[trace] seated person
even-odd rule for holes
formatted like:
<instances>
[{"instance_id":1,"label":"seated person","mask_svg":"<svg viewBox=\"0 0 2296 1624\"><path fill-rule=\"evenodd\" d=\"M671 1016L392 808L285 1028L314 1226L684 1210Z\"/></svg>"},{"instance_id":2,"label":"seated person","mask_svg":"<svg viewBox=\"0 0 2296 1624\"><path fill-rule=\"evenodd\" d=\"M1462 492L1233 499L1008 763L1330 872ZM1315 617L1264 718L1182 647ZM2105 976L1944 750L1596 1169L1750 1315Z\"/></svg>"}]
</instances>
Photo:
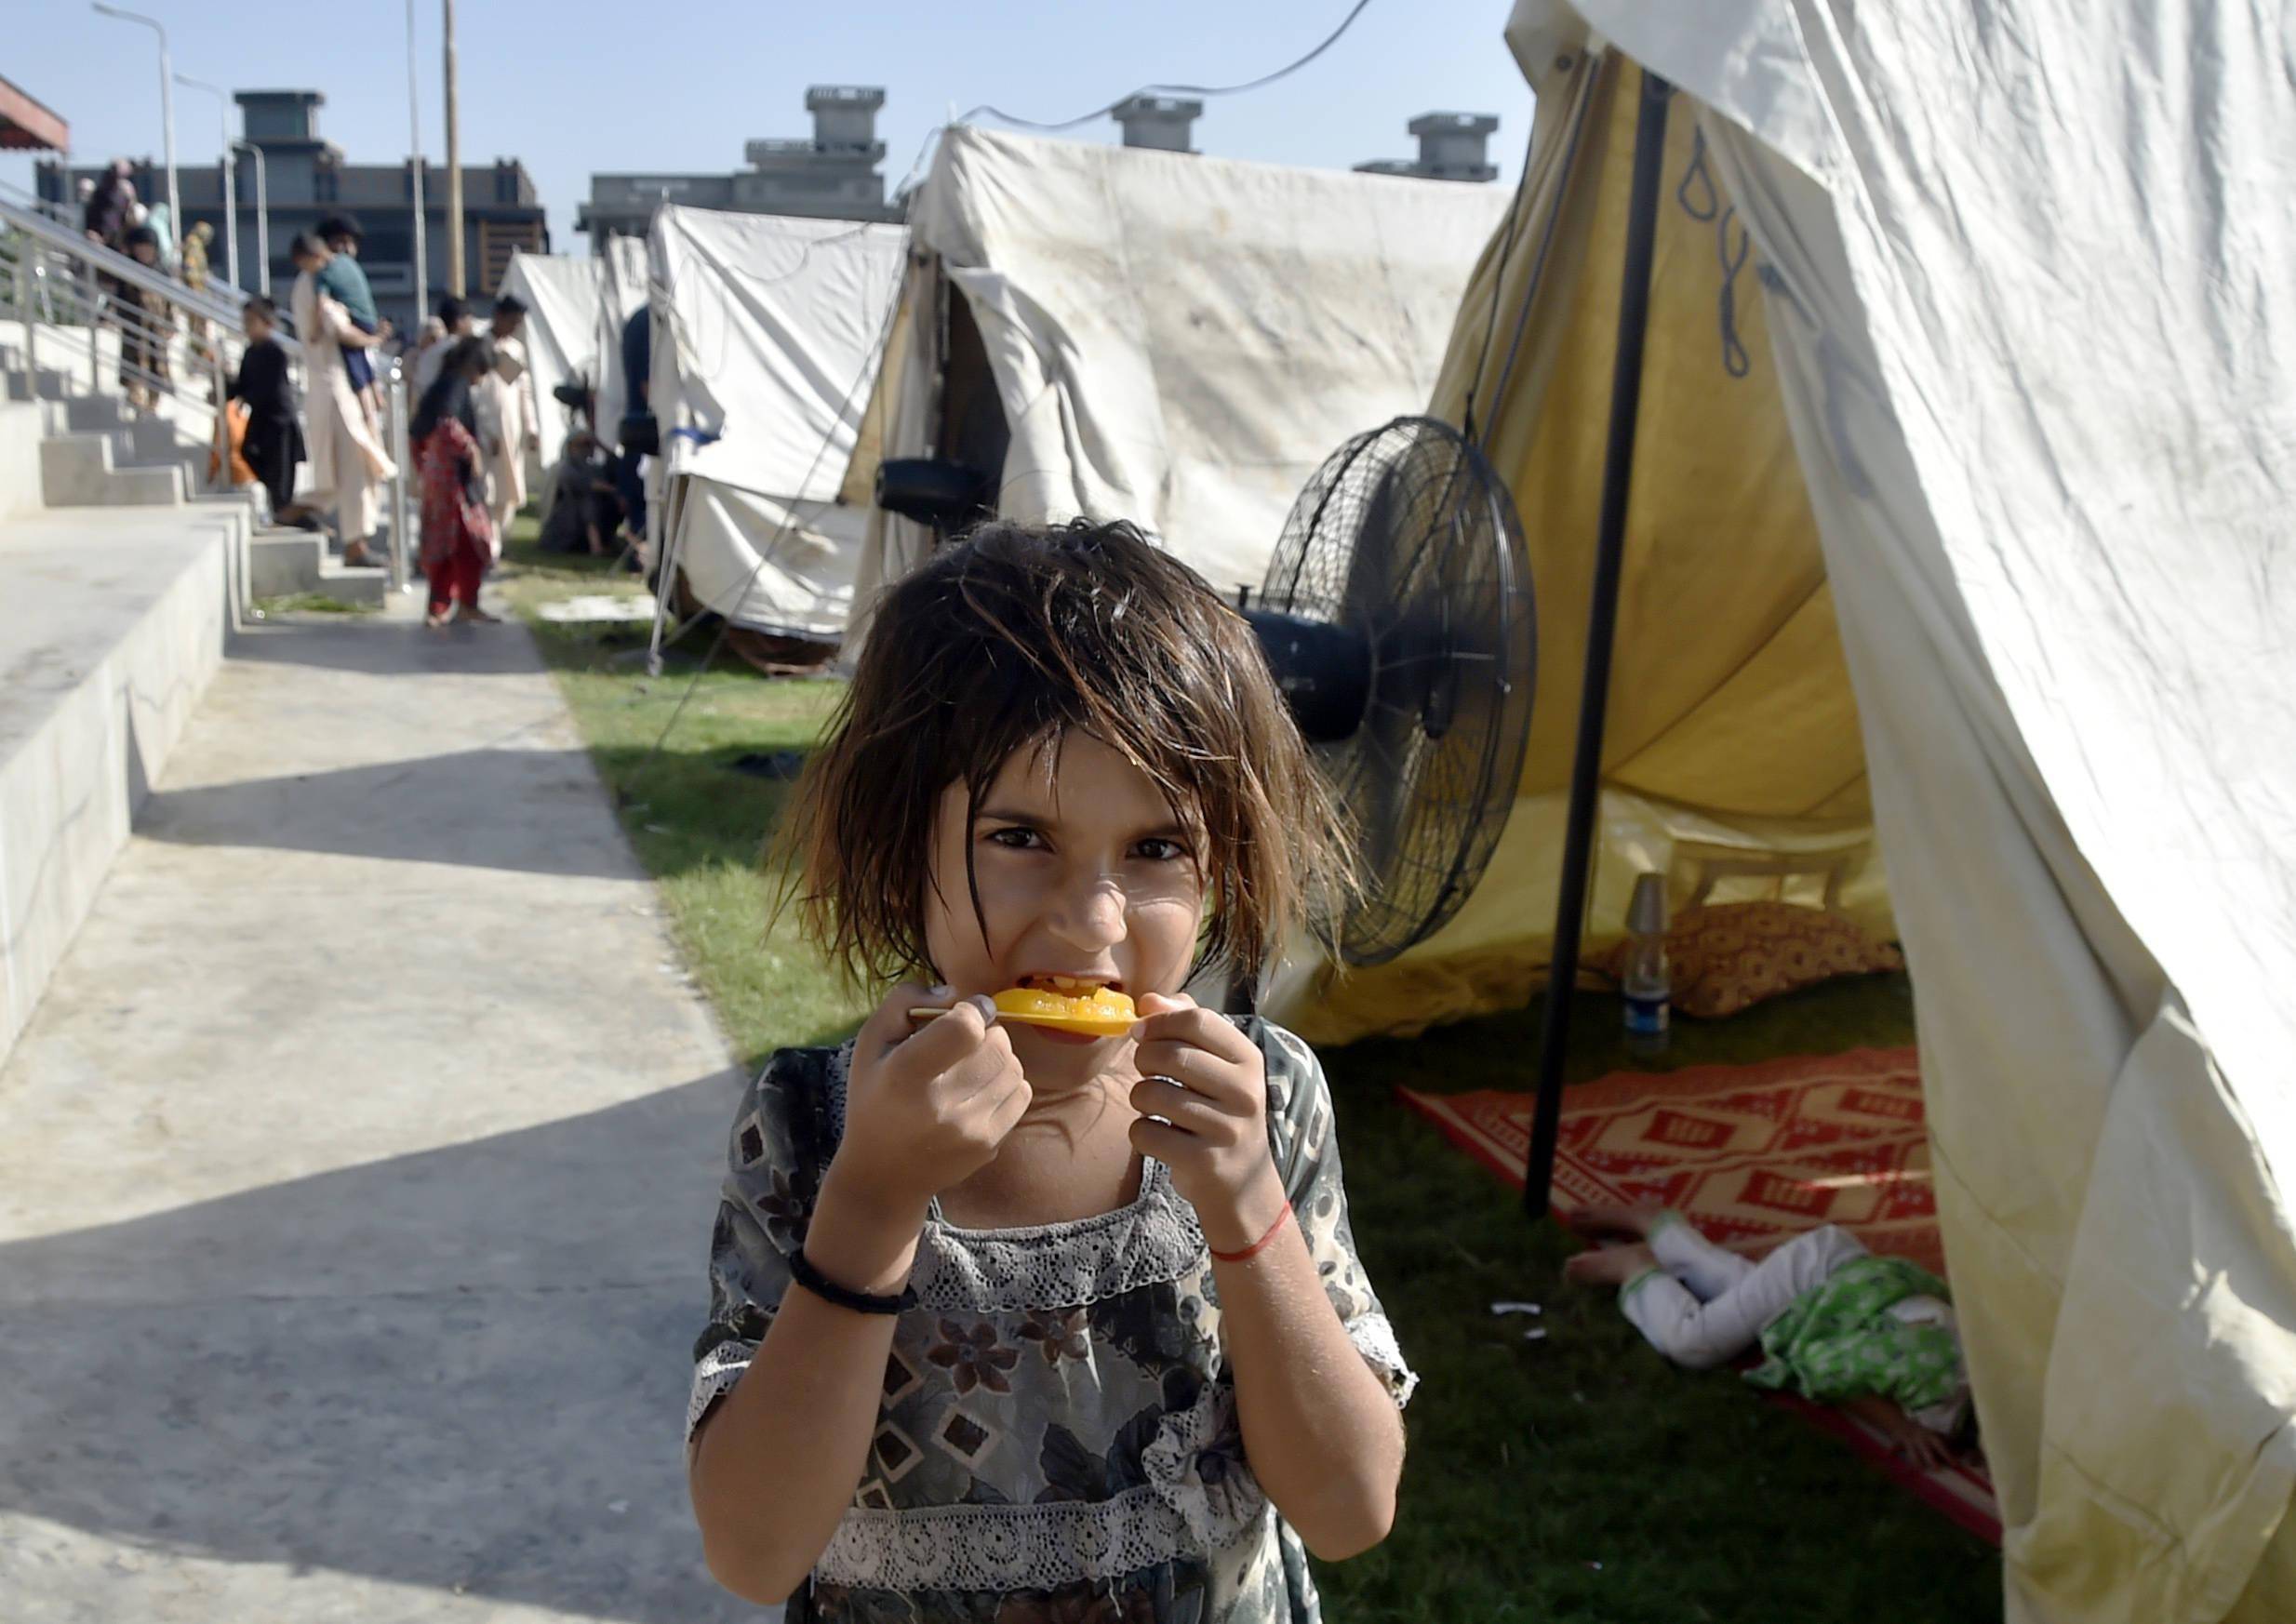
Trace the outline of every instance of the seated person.
<instances>
[{"instance_id":1,"label":"seated person","mask_svg":"<svg viewBox=\"0 0 2296 1624\"><path fill-rule=\"evenodd\" d=\"M1759 1346L1767 1362L1745 1374L1750 1383L1842 1406L1883 1430L1898 1454L1920 1469L1934 1470L1952 1463L1955 1439L1971 1431L1969 1389L1945 1285L1903 1258L1876 1256L1840 1228L1828 1226L1795 1236L1756 1263L1711 1243L1679 1214L1652 1206L1592 1208L1577 1219L1582 1231L1627 1239L1570 1258L1565 1275L1575 1284L1618 1285L1622 1312L1663 1356L1692 1370L1714 1369Z\"/></svg>"},{"instance_id":2,"label":"seated person","mask_svg":"<svg viewBox=\"0 0 2296 1624\"><path fill-rule=\"evenodd\" d=\"M579 428L568 435L562 457L554 468L545 493L540 543L544 552L603 556L622 512L610 464L594 434Z\"/></svg>"}]
</instances>

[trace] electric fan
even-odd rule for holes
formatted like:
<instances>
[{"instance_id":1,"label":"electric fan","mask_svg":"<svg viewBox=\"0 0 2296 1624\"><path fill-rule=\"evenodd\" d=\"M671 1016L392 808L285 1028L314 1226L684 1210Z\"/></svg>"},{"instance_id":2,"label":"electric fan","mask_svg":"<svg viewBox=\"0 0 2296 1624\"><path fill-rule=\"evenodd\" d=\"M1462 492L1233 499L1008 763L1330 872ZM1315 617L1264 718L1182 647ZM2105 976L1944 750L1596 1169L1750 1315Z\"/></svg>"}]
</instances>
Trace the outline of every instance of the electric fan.
<instances>
[{"instance_id":1,"label":"electric fan","mask_svg":"<svg viewBox=\"0 0 2296 1624\"><path fill-rule=\"evenodd\" d=\"M1293 713L1356 829L1361 893L1331 925L1339 956L1353 966L1385 963L1433 933L1457 912L1487 867L1514 799L1526 754L1534 686L1535 618L1527 552L1511 496L1479 450L1442 420L1406 416L1348 440L1319 470L1295 501L1261 590L1241 602Z\"/></svg>"}]
</instances>

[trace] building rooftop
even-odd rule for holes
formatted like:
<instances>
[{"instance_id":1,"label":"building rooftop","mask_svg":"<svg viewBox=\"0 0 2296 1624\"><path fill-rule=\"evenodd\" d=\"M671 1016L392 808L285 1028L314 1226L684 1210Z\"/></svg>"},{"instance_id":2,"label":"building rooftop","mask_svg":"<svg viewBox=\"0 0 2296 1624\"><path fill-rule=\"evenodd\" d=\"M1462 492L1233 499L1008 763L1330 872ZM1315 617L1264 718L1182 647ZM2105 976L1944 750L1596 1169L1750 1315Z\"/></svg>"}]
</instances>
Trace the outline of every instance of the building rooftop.
<instances>
[{"instance_id":1,"label":"building rooftop","mask_svg":"<svg viewBox=\"0 0 2296 1624\"><path fill-rule=\"evenodd\" d=\"M69 152L70 136L66 121L9 81L0 77L0 150Z\"/></svg>"}]
</instances>

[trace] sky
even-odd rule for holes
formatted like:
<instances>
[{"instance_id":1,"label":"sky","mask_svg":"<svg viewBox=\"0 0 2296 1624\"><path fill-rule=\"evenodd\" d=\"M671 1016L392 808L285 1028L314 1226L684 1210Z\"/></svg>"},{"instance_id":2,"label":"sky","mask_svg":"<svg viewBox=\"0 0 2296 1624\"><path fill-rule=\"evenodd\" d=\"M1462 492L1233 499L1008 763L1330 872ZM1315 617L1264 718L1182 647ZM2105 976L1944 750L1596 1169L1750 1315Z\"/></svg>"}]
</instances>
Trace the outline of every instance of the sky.
<instances>
[{"instance_id":1,"label":"sky","mask_svg":"<svg viewBox=\"0 0 2296 1624\"><path fill-rule=\"evenodd\" d=\"M460 0L457 9L461 154L466 165L516 156L536 180L556 252L588 251L572 220L595 170L726 172L741 166L747 139L809 136L805 87L817 83L882 85L888 96L879 120L888 195L937 126L984 102L1045 121L1083 114L1150 82L1233 83L1271 72L1308 50L1344 18L1352 0L1008 0L928 5L915 0L815 0L801 6L751 0ZM1373 0L1346 34L1316 61L1275 86L1208 102L1194 137L1197 150L1220 155L1342 169L1367 159L1415 157L1408 119L1432 110L1496 113L1490 157L1512 184L1529 132L1531 97L1501 38L1508 0ZM325 96L320 130L355 163L403 162L409 150L406 0L234 0L228 7L170 0L129 0L168 28L175 72L233 88L318 88ZM14 29L3 73L70 122L76 161L161 153L156 42L151 30L96 15L83 0L0 0L0 12L40 13L36 30ZM441 0L413 0L424 152L443 161ZM219 126L216 97L179 87L174 97L178 166L214 163ZM32 160L6 153L0 180L30 190ZM1100 119L1060 139L1115 140L1115 124Z\"/></svg>"}]
</instances>

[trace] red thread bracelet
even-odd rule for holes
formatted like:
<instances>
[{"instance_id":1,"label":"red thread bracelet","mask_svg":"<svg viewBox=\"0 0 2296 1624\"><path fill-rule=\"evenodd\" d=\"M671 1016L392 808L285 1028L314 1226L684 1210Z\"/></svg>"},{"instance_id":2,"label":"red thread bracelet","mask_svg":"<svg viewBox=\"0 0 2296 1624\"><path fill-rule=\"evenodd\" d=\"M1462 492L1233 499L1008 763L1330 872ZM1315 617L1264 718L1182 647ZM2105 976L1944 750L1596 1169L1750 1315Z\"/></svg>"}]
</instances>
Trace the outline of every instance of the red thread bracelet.
<instances>
[{"instance_id":1,"label":"red thread bracelet","mask_svg":"<svg viewBox=\"0 0 2296 1624\"><path fill-rule=\"evenodd\" d=\"M1288 1201L1281 1212L1264 1234L1248 1247L1239 1252L1222 1252L1215 1248L1210 1249L1210 1256L1220 1262L1237 1263L1248 1261L1266 1248L1293 1216L1292 1206Z\"/></svg>"}]
</instances>

